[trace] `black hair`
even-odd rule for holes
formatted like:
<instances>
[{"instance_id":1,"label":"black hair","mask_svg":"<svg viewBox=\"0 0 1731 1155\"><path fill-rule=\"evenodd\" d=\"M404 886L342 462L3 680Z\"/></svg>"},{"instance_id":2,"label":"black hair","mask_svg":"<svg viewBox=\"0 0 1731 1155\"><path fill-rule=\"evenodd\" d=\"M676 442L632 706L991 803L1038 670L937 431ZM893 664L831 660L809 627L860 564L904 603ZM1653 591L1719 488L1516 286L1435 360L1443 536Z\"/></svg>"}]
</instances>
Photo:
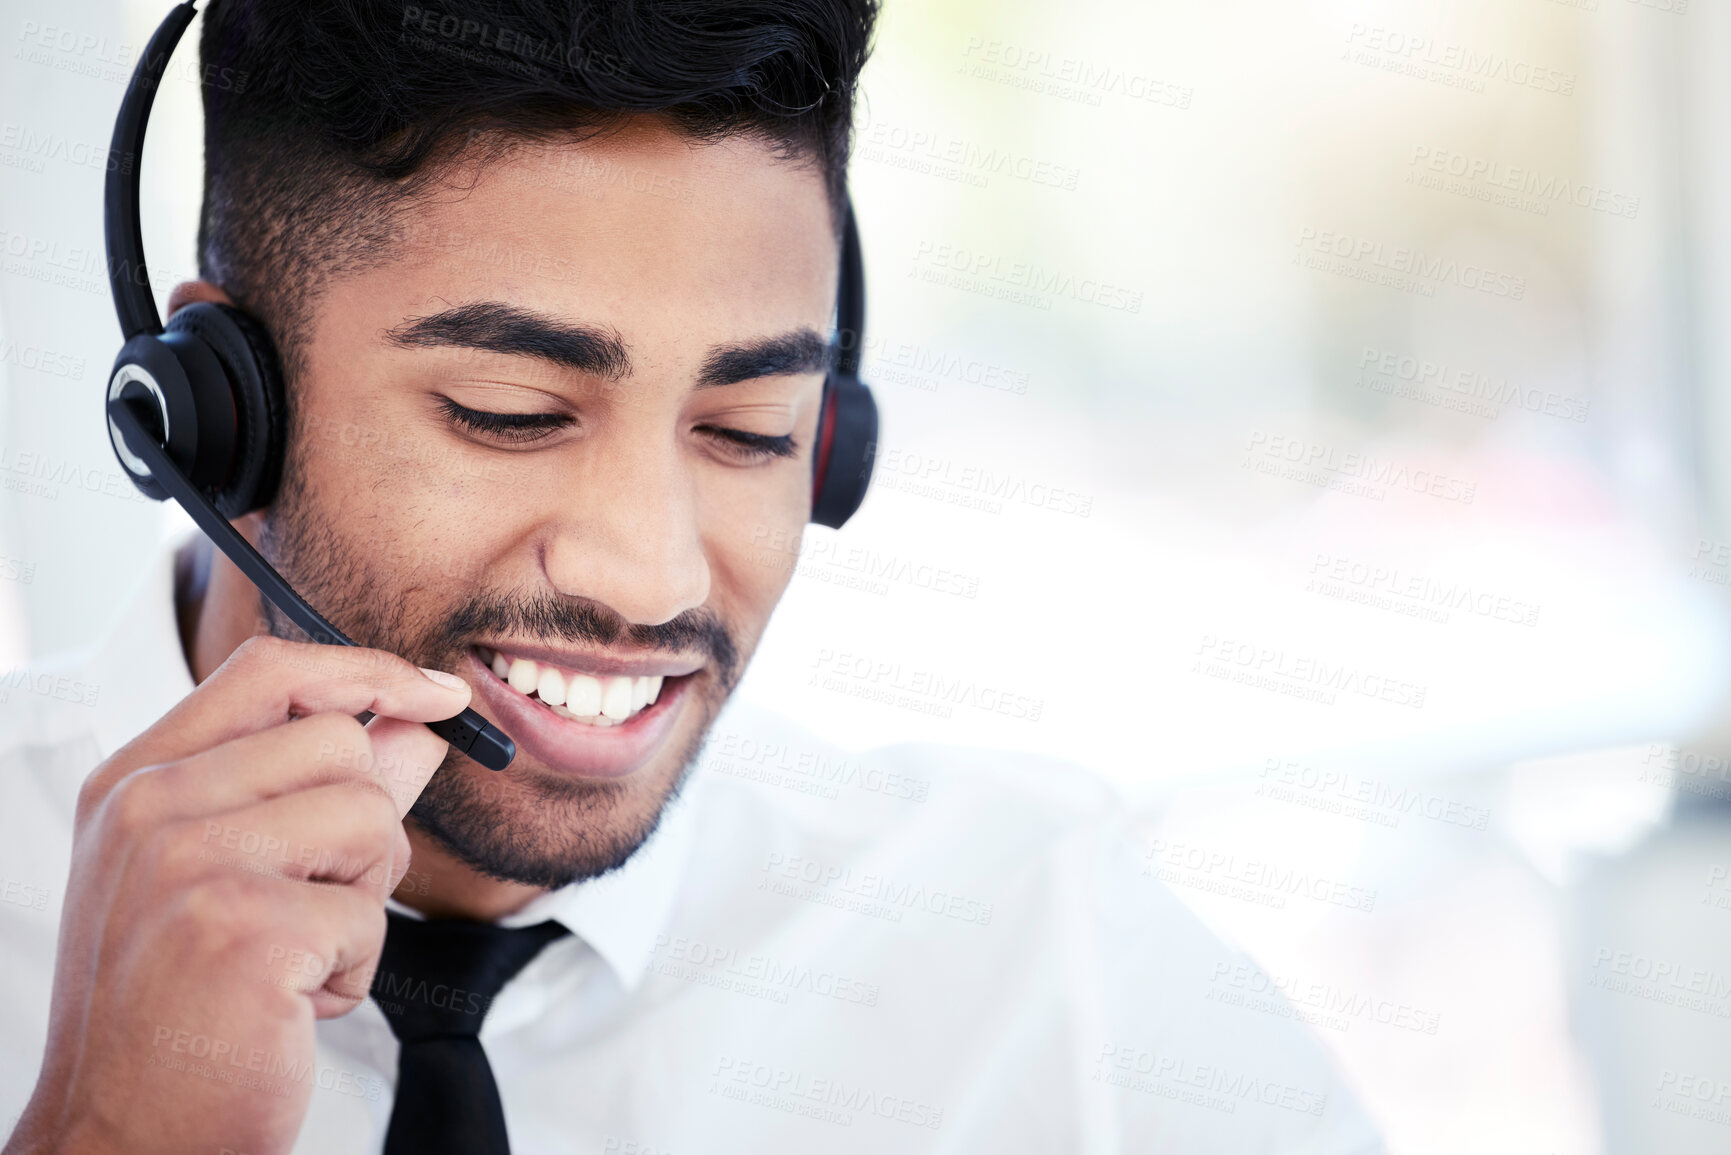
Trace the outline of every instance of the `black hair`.
<instances>
[{"instance_id":1,"label":"black hair","mask_svg":"<svg viewBox=\"0 0 1731 1155\"><path fill-rule=\"evenodd\" d=\"M394 0L210 0L200 46L205 106L205 187L199 234L199 270L272 328L292 380L311 299L324 278L377 265L403 229L404 213L450 161L525 142L590 138L643 113L659 115L680 133L704 141L742 134L770 144L778 157L821 167L839 233L854 99L880 0L440 0L418 5Z\"/></svg>"}]
</instances>

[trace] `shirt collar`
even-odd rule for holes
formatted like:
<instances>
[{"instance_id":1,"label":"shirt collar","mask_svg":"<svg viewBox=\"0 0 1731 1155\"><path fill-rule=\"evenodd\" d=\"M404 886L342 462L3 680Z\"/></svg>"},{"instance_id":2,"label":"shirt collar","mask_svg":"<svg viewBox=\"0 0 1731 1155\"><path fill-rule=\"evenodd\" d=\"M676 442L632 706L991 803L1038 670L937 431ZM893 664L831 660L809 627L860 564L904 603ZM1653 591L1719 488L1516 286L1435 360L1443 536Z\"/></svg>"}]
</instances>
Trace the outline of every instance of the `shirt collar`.
<instances>
[{"instance_id":1,"label":"shirt collar","mask_svg":"<svg viewBox=\"0 0 1731 1155\"><path fill-rule=\"evenodd\" d=\"M501 926L520 927L553 918L598 952L626 991L634 990L641 981L672 910L693 838L694 804L686 796L696 782L665 808L655 831L623 865L608 874L544 893L515 913L500 920ZM95 721L101 756L104 760L162 717L195 688L179 634L174 593L177 548L199 536L195 533L174 540L147 570L128 605L103 642L93 652L87 668L103 700ZM415 914L392 900L391 909Z\"/></svg>"},{"instance_id":2,"label":"shirt collar","mask_svg":"<svg viewBox=\"0 0 1731 1155\"><path fill-rule=\"evenodd\" d=\"M522 909L500 920L501 926L520 927L553 918L591 946L607 964L624 990L633 992L640 983L652 959L656 943L670 919L694 837L695 806L687 791L667 803L655 831L624 864L603 876L571 884L538 896Z\"/></svg>"}]
</instances>

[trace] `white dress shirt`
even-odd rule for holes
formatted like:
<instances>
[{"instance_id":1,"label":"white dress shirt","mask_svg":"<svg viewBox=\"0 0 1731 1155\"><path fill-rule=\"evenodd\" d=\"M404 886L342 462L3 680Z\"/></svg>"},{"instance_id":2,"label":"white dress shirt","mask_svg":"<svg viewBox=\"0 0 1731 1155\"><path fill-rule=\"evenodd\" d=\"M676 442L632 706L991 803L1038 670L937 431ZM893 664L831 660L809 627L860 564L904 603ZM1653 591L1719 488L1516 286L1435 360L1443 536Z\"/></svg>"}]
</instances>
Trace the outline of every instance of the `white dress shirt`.
<instances>
[{"instance_id":1,"label":"white dress shirt","mask_svg":"<svg viewBox=\"0 0 1731 1155\"><path fill-rule=\"evenodd\" d=\"M498 1081L515 1155L684 1155L742 1153L1366 1152L1381 1146L1321 1050L1293 1020L1211 1001L1212 977L1242 962L1144 869L1146 849L1119 833L1120 803L1105 784L1069 767L998 752L914 745L849 756L775 717L734 705L719 719L701 763L653 837L616 873L540 896L505 925L556 919L573 932L546 948L494 1001L480 1035ZM106 642L87 654L0 677L0 1127L8 1131L26 1102L41 1062L77 787L94 767L193 689L174 616L172 553L164 552ZM346 1017L319 1023L313 1098L295 1150L306 1155L378 1153L392 1107L397 1042L370 1000Z\"/></svg>"}]
</instances>

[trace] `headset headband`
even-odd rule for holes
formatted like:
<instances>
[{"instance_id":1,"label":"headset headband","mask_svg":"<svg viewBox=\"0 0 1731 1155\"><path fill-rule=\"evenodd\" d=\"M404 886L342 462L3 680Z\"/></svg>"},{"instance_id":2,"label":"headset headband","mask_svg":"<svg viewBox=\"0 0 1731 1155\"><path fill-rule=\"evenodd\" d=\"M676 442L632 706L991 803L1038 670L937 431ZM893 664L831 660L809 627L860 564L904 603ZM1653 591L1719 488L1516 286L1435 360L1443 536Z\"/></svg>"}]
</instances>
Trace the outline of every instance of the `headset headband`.
<instances>
[{"instance_id":1,"label":"headset headband","mask_svg":"<svg viewBox=\"0 0 1731 1155\"><path fill-rule=\"evenodd\" d=\"M163 330L152 294L144 258L140 205L140 180L145 133L154 98L175 47L197 13L191 0L174 7L152 36L127 89L115 127L110 156L131 157L133 163L111 166L105 180L105 231L110 285L124 340L142 334L160 334Z\"/></svg>"}]
</instances>

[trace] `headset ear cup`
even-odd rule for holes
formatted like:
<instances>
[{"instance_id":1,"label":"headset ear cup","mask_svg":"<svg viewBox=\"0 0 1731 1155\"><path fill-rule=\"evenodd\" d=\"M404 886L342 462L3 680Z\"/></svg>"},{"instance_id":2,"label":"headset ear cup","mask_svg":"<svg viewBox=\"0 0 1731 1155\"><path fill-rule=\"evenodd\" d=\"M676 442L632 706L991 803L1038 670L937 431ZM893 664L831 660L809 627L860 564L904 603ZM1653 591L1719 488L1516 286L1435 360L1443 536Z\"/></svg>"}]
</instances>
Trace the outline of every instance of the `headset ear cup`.
<instances>
[{"instance_id":1,"label":"headset ear cup","mask_svg":"<svg viewBox=\"0 0 1731 1155\"><path fill-rule=\"evenodd\" d=\"M235 449L228 475L211 494L220 513L231 519L267 505L274 499L281 475L286 421L286 402L279 359L268 333L257 321L239 309L222 304L202 302L183 307L170 318L165 331L185 331L200 338L214 351L224 370L234 404Z\"/></svg>"},{"instance_id":2,"label":"headset ear cup","mask_svg":"<svg viewBox=\"0 0 1731 1155\"><path fill-rule=\"evenodd\" d=\"M818 444L814 459L814 483L811 522L839 529L862 504L874 468L879 432L878 408L869 388L855 376L836 374L826 381L825 398L818 426Z\"/></svg>"}]
</instances>

